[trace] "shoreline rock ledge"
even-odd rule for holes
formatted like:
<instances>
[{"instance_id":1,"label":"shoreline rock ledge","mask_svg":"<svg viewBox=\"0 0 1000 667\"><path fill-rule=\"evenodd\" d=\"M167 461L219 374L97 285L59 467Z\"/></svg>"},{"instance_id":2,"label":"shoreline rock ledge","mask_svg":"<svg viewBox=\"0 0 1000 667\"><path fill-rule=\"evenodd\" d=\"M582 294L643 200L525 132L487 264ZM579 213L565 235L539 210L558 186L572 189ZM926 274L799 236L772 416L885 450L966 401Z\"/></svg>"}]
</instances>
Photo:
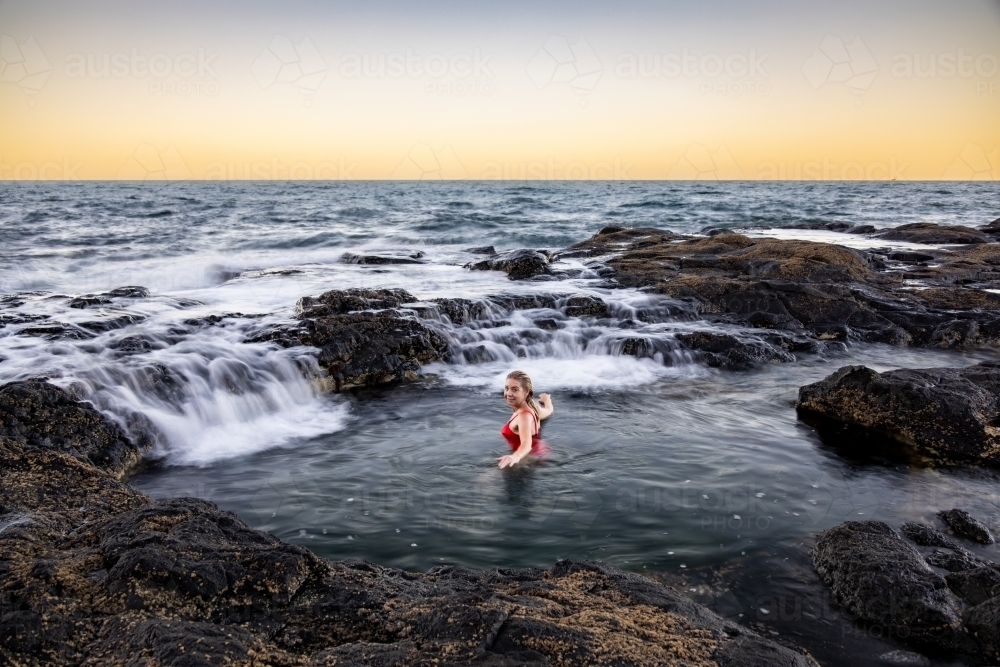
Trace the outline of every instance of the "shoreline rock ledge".
<instances>
[{"instance_id":1,"label":"shoreline rock ledge","mask_svg":"<svg viewBox=\"0 0 1000 667\"><path fill-rule=\"evenodd\" d=\"M1000 463L1000 363L991 361L963 368L902 369L879 373L864 366L845 366L821 381L800 388L796 408L806 418L813 415L842 424L859 426L910 446L918 453L940 463L972 462L996 466Z\"/></svg>"},{"instance_id":2,"label":"shoreline rock ledge","mask_svg":"<svg viewBox=\"0 0 1000 667\"><path fill-rule=\"evenodd\" d=\"M598 561L559 561L550 569L436 567L418 574L358 560L328 561L249 526L232 513L197 498L150 499L117 478L131 454L121 450L124 436L106 421L100 438L91 434L100 413L51 385L35 381L6 384L0 391L17 397L16 410L0 411L0 665L129 665L187 667L226 665L292 666L529 665L672 665L734 667L818 667L807 653L784 646L723 618L665 586Z\"/></svg>"},{"instance_id":3,"label":"shoreline rock ledge","mask_svg":"<svg viewBox=\"0 0 1000 667\"><path fill-rule=\"evenodd\" d=\"M906 540L890 526L880 521L847 521L818 535L811 559L820 577L830 588L835 601L864 625L877 627L881 633L916 645L951 661L958 654L976 664L996 664L1000 658L1000 565L975 555L930 525L910 522L901 527Z\"/></svg>"}]
</instances>

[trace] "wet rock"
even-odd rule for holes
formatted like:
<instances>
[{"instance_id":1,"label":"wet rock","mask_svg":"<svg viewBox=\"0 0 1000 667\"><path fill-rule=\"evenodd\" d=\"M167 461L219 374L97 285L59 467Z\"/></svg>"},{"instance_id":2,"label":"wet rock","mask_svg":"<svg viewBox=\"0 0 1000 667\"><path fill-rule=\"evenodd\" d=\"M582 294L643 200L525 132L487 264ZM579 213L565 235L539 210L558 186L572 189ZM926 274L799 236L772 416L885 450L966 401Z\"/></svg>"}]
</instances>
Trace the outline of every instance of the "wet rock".
<instances>
[{"instance_id":1,"label":"wet rock","mask_svg":"<svg viewBox=\"0 0 1000 667\"><path fill-rule=\"evenodd\" d=\"M863 234L872 234L876 231L876 227L872 225L858 225L848 230L845 233L862 235Z\"/></svg>"},{"instance_id":2,"label":"wet rock","mask_svg":"<svg viewBox=\"0 0 1000 667\"><path fill-rule=\"evenodd\" d=\"M962 572L990 565L988 561L982 559L956 545L954 549L936 549L925 555L926 562L931 565L952 572Z\"/></svg>"},{"instance_id":3,"label":"wet rock","mask_svg":"<svg viewBox=\"0 0 1000 667\"><path fill-rule=\"evenodd\" d=\"M584 295L574 295L567 298L561 303L557 303L557 307L561 308L567 317L583 317L587 316L598 317L604 317L607 313L607 304L600 298Z\"/></svg>"},{"instance_id":4,"label":"wet rock","mask_svg":"<svg viewBox=\"0 0 1000 667\"><path fill-rule=\"evenodd\" d=\"M927 253L912 251L893 251L888 254L888 258L892 260L907 263L917 263L929 261L934 259L934 255Z\"/></svg>"},{"instance_id":5,"label":"wet rock","mask_svg":"<svg viewBox=\"0 0 1000 667\"><path fill-rule=\"evenodd\" d=\"M851 223L840 221L815 221L792 224L781 228L789 229L821 230L839 232L847 232L855 226ZM766 227L760 227L762 230Z\"/></svg>"},{"instance_id":6,"label":"wet rock","mask_svg":"<svg viewBox=\"0 0 1000 667\"><path fill-rule=\"evenodd\" d=\"M511 280L521 280L548 273L549 258L540 252L528 249L519 249L498 254L482 260L465 265L470 270L492 270L505 272Z\"/></svg>"},{"instance_id":7,"label":"wet rock","mask_svg":"<svg viewBox=\"0 0 1000 667\"><path fill-rule=\"evenodd\" d=\"M557 321L553 318L540 318L533 321L538 328L545 330L553 331L559 329L559 325Z\"/></svg>"},{"instance_id":8,"label":"wet rock","mask_svg":"<svg viewBox=\"0 0 1000 667\"><path fill-rule=\"evenodd\" d=\"M38 337L44 338L48 340L85 340L94 337L94 334L74 325L56 322L46 322L41 324L35 324L21 329L16 332L19 335Z\"/></svg>"},{"instance_id":9,"label":"wet rock","mask_svg":"<svg viewBox=\"0 0 1000 667\"><path fill-rule=\"evenodd\" d=\"M20 313L5 313L0 315L0 328L4 328L8 325L13 325L30 323L48 319L48 316L44 315L36 315Z\"/></svg>"},{"instance_id":10,"label":"wet rock","mask_svg":"<svg viewBox=\"0 0 1000 667\"><path fill-rule=\"evenodd\" d=\"M614 272L617 285L640 288L686 301L708 318L737 316L753 327L805 332L829 340L943 347L965 347L1000 341L1000 296L985 290L1000 288L1000 243L969 245L936 254L935 263L912 264L906 272L893 271L877 253L864 253L832 244L803 241L751 238L725 230L710 237L684 237L651 228L637 228L596 235L561 252L607 257L606 263ZM929 289L913 290L904 280L919 281Z\"/></svg>"},{"instance_id":11,"label":"wet rock","mask_svg":"<svg viewBox=\"0 0 1000 667\"><path fill-rule=\"evenodd\" d=\"M60 388L41 380L28 380L6 384L0 387L0 436L22 443L29 450L59 451L120 476L138 463L143 453L138 447L128 440L120 429L109 422L89 404L78 402Z\"/></svg>"},{"instance_id":12,"label":"wet rock","mask_svg":"<svg viewBox=\"0 0 1000 667\"><path fill-rule=\"evenodd\" d=\"M274 342L285 347L304 345L319 348L318 364L328 372L332 390L340 391L348 388L416 379L421 365L444 359L450 352L449 342L437 331L428 327L415 316L404 314L397 309L401 304L417 300L411 294L399 289L351 289L330 291L316 297L302 297L297 306L299 324L269 328L248 337L247 342Z\"/></svg>"},{"instance_id":13,"label":"wet rock","mask_svg":"<svg viewBox=\"0 0 1000 667\"><path fill-rule=\"evenodd\" d=\"M938 225L931 223L913 223L902 225L879 232L876 236L881 239L926 244L972 244L989 243L993 241L988 235L983 232L970 227L958 226Z\"/></svg>"},{"instance_id":14,"label":"wet rock","mask_svg":"<svg viewBox=\"0 0 1000 667\"><path fill-rule=\"evenodd\" d=\"M958 549L959 545L950 538L930 526L924 524L913 522L906 522L901 527L901 532L908 538L918 545L926 547L942 547L950 549Z\"/></svg>"},{"instance_id":15,"label":"wet rock","mask_svg":"<svg viewBox=\"0 0 1000 667\"><path fill-rule=\"evenodd\" d=\"M979 230L989 234L995 234L1000 233L1000 218L997 219L986 225L982 226L978 228Z\"/></svg>"},{"instance_id":16,"label":"wet rock","mask_svg":"<svg viewBox=\"0 0 1000 667\"><path fill-rule=\"evenodd\" d=\"M874 521L849 521L819 534L812 555L813 563L822 580L829 586L836 602L863 622L877 625L896 636L911 637L918 641L940 645L952 645L961 625L962 609L961 603L948 588L946 580L929 568L918 552L885 523Z\"/></svg>"},{"instance_id":17,"label":"wet rock","mask_svg":"<svg viewBox=\"0 0 1000 667\"><path fill-rule=\"evenodd\" d=\"M103 295L84 295L70 299L67 304L69 308L83 309L95 306L108 305L113 303L110 297Z\"/></svg>"},{"instance_id":18,"label":"wet rock","mask_svg":"<svg viewBox=\"0 0 1000 667\"><path fill-rule=\"evenodd\" d=\"M341 257L341 262L348 264L369 265L410 264L423 264L418 258L414 257L363 255L351 253L344 253Z\"/></svg>"},{"instance_id":19,"label":"wet rock","mask_svg":"<svg viewBox=\"0 0 1000 667\"><path fill-rule=\"evenodd\" d=\"M879 663L887 665L893 665L901 667L930 667L931 663L929 659L920 654L901 650L896 650L884 653L879 656Z\"/></svg>"},{"instance_id":20,"label":"wet rock","mask_svg":"<svg viewBox=\"0 0 1000 667\"><path fill-rule=\"evenodd\" d=\"M496 253L494 246L490 245L488 246L482 246L467 248L466 251L472 254L478 254L495 255Z\"/></svg>"},{"instance_id":21,"label":"wet rock","mask_svg":"<svg viewBox=\"0 0 1000 667\"><path fill-rule=\"evenodd\" d=\"M140 286L126 286L113 289L106 293L106 296L110 298L147 298L151 295L147 288Z\"/></svg>"},{"instance_id":22,"label":"wet rock","mask_svg":"<svg viewBox=\"0 0 1000 667\"><path fill-rule=\"evenodd\" d=\"M1000 660L1000 621L1000 597L995 597L975 607L968 612L965 629L982 647L984 655L995 663Z\"/></svg>"},{"instance_id":23,"label":"wet rock","mask_svg":"<svg viewBox=\"0 0 1000 667\"><path fill-rule=\"evenodd\" d=\"M494 360L494 358L485 345L480 344L475 346L464 347L462 350L463 359L468 363L473 364L486 363Z\"/></svg>"},{"instance_id":24,"label":"wet rock","mask_svg":"<svg viewBox=\"0 0 1000 667\"><path fill-rule=\"evenodd\" d=\"M115 340L108 343L107 347L120 353L125 354L138 354L148 352L153 349L151 342L144 337L139 335L130 335Z\"/></svg>"},{"instance_id":25,"label":"wet rock","mask_svg":"<svg viewBox=\"0 0 1000 667\"><path fill-rule=\"evenodd\" d=\"M316 297L302 297L295 306L299 319L313 318L358 311L397 308L404 303L418 300L403 289L349 289L328 291Z\"/></svg>"},{"instance_id":26,"label":"wet rock","mask_svg":"<svg viewBox=\"0 0 1000 667\"><path fill-rule=\"evenodd\" d=\"M949 587L959 598L972 605L978 605L1000 594L1000 571L995 565L991 565L947 574L946 579Z\"/></svg>"},{"instance_id":27,"label":"wet rock","mask_svg":"<svg viewBox=\"0 0 1000 667\"><path fill-rule=\"evenodd\" d=\"M145 298L149 296L149 290L140 286L125 286L108 291L104 293L83 295L70 299L67 305L72 308L83 309L91 307L112 304L114 298Z\"/></svg>"},{"instance_id":28,"label":"wet rock","mask_svg":"<svg viewBox=\"0 0 1000 667\"><path fill-rule=\"evenodd\" d=\"M480 299L446 298L439 298L433 300L440 312L447 316L452 323L458 325L464 325L471 321L482 319L490 312L490 305L486 300Z\"/></svg>"},{"instance_id":29,"label":"wet rock","mask_svg":"<svg viewBox=\"0 0 1000 667\"><path fill-rule=\"evenodd\" d=\"M982 544L993 544L995 539L985 524L971 516L967 511L959 509L938 512L938 516L946 523L950 533L973 540Z\"/></svg>"},{"instance_id":30,"label":"wet rock","mask_svg":"<svg viewBox=\"0 0 1000 667\"><path fill-rule=\"evenodd\" d=\"M1000 464L1000 440L995 427L1000 414L1000 366L986 362L966 368L905 369L878 373L864 366L846 366L819 382L800 388L797 406L800 414L816 414L836 422L856 425L913 446L923 455L938 462L968 461L989 464Z\"/></svg>"},{"instance_id":31,"label":"wet rock","mask_svg":"<svg viewBox=\"0 0 1000 667\"><path fill-rule=\"evenodd\" d=\"M113 330L120 329L145 320L144 316L128 314L123 314L116 317L112 317L101 320L82 322L78 324L79 327L95 333L102 333Z\"/></svg>"},{"instance_id":32,"label":"wet rock","mask_svg":"<svg viewBox=\"0 0 1000 667\"><path fill-rule=\"evenodd\" d=\"M754 339L742 340L732 335L714 332L677 333L676 338L689 348L698 352L708 366L732 370L744 370L762 365L769 362L785 362L794 361L795 357L790 353L775 348L763 341Z\"/></svg>"}]
</instances>

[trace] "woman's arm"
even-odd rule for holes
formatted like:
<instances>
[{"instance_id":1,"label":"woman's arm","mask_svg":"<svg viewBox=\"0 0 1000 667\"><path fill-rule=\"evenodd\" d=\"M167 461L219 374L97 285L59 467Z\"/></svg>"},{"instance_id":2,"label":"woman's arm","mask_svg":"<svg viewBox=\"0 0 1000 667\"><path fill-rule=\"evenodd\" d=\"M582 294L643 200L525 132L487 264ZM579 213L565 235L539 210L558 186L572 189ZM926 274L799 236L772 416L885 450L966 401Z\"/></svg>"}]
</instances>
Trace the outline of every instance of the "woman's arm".
<instances>
[{"instance_id":1,"label":"woman's arm","mask_svg":"<svg viewBox=\"0 0 1000 667\"><path fill-rule=\"evenodd\" d=\"M531 418L526 412L522 412L515 418L514 423L518 428L518 433L520 437L520 444L517 450L512 454L500 457L498 467L503 468L514 465L530 453L532 442L532 429Z\"/></svg>"},{"instance_id":2,"label":"woman's arm","mask_svg":"<svg viewBox=\"0 0 1000 667\"><path fill-rule=\"evenodd\" d=\"M554 408L550 394L543 393L538 396L538 402L540 406L539 417L542 420L546 419L554 412Z\"/></svg>"}]
</instances>

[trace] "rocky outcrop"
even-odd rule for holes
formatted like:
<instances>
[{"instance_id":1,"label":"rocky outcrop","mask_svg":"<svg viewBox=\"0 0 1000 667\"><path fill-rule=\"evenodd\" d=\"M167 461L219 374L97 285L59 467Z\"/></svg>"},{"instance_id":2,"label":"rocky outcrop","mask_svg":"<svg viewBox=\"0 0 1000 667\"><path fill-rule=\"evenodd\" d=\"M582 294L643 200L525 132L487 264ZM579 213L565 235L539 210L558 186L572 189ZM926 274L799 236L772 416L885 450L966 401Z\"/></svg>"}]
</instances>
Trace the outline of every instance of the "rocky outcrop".
<instances>
[{"instance_id":1,"label":"rocky outcrop","mask_svg":"<svg viewBox=\"0 0 1000 667\"><path fill-rule=\"evenodd\" d=\"M856 425L905 443L932 460L940 462L975 462L995 465L1000 464L1000 434L996 428L1000 415L1000 364L986 362L966 368L937 368L917 370L904 369L878 373L864 366L846 366L819 382L800 387L797 408L802 415L818 415L835 423Z\"/></svg>"},{"instance_id":2,"label":"rocky outcrop","mask_svg":"<svg viewBox=\"0 0 1000 667\"><path fill-rule=\"evenodd\" d=\"M549 257L538 251L527 249L519 249L491 255L488 258L467 264L466 268L473 270L492 270L505 272L511 280L521 280L548 273Z\"/></svg>"},{"instance_id":3,"label":"rocky outcrop","mask_svg":"<svg viewBox=\"0 0 1000 667\"><path fill-rule=\"evenodd\" d=\"M937 254L933 264L891 263L887 256L874 251L867 253L832 244L803 241L753 238L723 230L709 237L685 237L652 228L609 228L557 255L600 258L613 270L617 285L640 288L690 302L705 318L724 317L754 327L793 331L824 339L941 347L962 347L1000 341L1000 295L985 290L1000 287L1000 243L984 243ZM932 289L913 290L903 281L918 280Z\"/></svg>"},{"instance_id":4,"label":"rocky outcrop","mask_svg":"<svg viewBox=\"0 0 1000 667\"><path fill-rule=\"evenodd\" d=\"M137 464L145 452L142 448L128 440L118 428L108 423L102 415L89 404L76 401L64 390L43 380L28 380L5 384L0 389L0 436L18 443L23 450L30 452L61 452L77 460L102 468L117 477L123 476L127 470Z\"/></svg>"},{"instance_id":5,"label":"rocky outcrop","mask_svg":"<svg viewBox=\"0 0 1000 667\"><path fill-rule=\"evenodd\" d=\"M834 600L864 624L878 626L880 631L941 653L959 654L977 663L995 664L1000 654L1000 565L973 556L932 527L914 523L905 524L902 531L919 546L910 545L885 523L877 521L849 521L821 533L812 552L813 563L822 580L830 587ZM948 543L954 558L941 559L942 550L933 547ZM945 577L937 573L929 565L951 571ZM965 567L966 558L979 562L973 567Z\"/></svg>"},{"instance_id":6,"label":"rocky outcrop","mask_svg":"<svg viewBox=\"0 0 1000 667\"><path fill-rule=\"evenodd\" d=\"M757 338L742 340L730 334L714 332L677 333L677 338L688 348L697 352L707 366L732 370L743 370L760 366L766 363L790 362L795 360L794 355Z\"/></svg>"},{"instance_id":7,"label":"rocky outcrop","mask_svg":"<svg viewBox=\"0 0 1000 667\"><path fill-rule=\"evenodd\" d=\"M344 253L341 258L341 262L347 264L370 265L403 264L422 264L421 257L423 257L423 253L418 251L407 256L391 255L368 255L352 253Z\"/></svg>"},{"instance_id":8,"label":"rocky outcrop","mask_svg":"<svg viewBox=\"0 0 1000 667\"><path fill-rule=\"evenodd\" d=\"M86 441L93 426L66 411L52 417L46 428L67 438L67 448L33 446L44 438L23 421L20 438L0 437L0 663L86 665L249 665L326 667L347 664L407 665L577 665L581 664L816 667L809 655L785 647L719 617L671 589L597 561L560 561L549 570L500 568L484 571L454 566L438 566L421 575L356 560L330 562L254 529L211 503L191 498L151 500L116 479L101 462L115 459L104 443ZM85 457L75 455L89 447L99 450Z\"/></svg>"},{"instance_id":9,"label":"rocky outcrop","mask_svg":"<svg viewBox=\"0 0 1000 667\"><path fill-rule=\"evenodd\" d=\"M67 305L72 308L82 309L97 306L108 305L114 303L113 299L124 298L134 299L143 298L147 298L150 294L147 288L139 286L127 286L114 289L104 293L83 295L70 299Z\"/></svg>"},{"instance_id":10,"label":"rocky outcrop","mask_svg":"<svg viewBox=\"0 0 1000 667\"><path fill-rule=\"evenodd\" d=\"M944 521L951 533L973 540L982 544L992 544L996 541L987 526L970 515L967 511L959 509L953 509L939 512L938 516Z\"/></svg>"},{"instance_id":11,"label":"rocky outcrop","mask_svg":"<svg viewBox=\"0 0 1000 667\"><path fill-rule=\"evenodd\" d=\"M298 302L297 325L267 328L248 338L248 342L272 341L284 346L308 345L320 349L317 357L320 367L327 371L332 389L338 391L353 387L415 379L421 365L442 359L448 353L448 343L441 335L412 315L402 313L398 308L404 303L417 301L414 297L403 290L382 289L378 290L350 289L330 291L316 297L305 297Z\"/></svg>"},{"instance_id":12,"label":"rocky outcrop","mask_svg":"<svg viewBox=\"0 0 1000 667\"><path fill-rule=\"evenodd\" d=\"M939 225L932 223L913 223L897 226L875 234L879 238L913 243L946 245L951 244L974 244L989 243L993 241L986 233L973 228L961 226Z\"/></svg>"},{"instance_id":13,"label":"rocky outcrop","mask_svg":"<svg viewBox=\"0 0 1000 667\"><path fill-rule=\"evenodd\" d=\"M912 637L918 641L933 642L940 641L955 642L961 622L961 603L951 592L944 577L934 572L915 549L904 541L890 526L878 521L849 521L818 535L812 555L814 565L822 580L829 586L836 602L861 620L893 631L893 636Z\"/></svg>"}]
</instances>

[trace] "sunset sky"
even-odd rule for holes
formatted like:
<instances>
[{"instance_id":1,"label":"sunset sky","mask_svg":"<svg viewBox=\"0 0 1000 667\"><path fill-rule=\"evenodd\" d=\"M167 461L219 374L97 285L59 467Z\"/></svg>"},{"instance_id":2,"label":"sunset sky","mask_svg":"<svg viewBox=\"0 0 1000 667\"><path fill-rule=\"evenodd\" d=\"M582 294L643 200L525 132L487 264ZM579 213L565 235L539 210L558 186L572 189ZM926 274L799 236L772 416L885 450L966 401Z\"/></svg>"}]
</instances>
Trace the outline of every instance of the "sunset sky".
<instances>
[{"instance_id":1,"label":"sunset sky","mask_svg":"<svg viewBox=\"0 0 1000 667\"><path fill-rule=\"evenodd\" d=\"M33 0L0 2L0 178L385 179L389 178L828 179L1000 179L1000 0L789 2L782 1L658 2L220 2L60 2Z\"/></svg>"}]
</instances>

